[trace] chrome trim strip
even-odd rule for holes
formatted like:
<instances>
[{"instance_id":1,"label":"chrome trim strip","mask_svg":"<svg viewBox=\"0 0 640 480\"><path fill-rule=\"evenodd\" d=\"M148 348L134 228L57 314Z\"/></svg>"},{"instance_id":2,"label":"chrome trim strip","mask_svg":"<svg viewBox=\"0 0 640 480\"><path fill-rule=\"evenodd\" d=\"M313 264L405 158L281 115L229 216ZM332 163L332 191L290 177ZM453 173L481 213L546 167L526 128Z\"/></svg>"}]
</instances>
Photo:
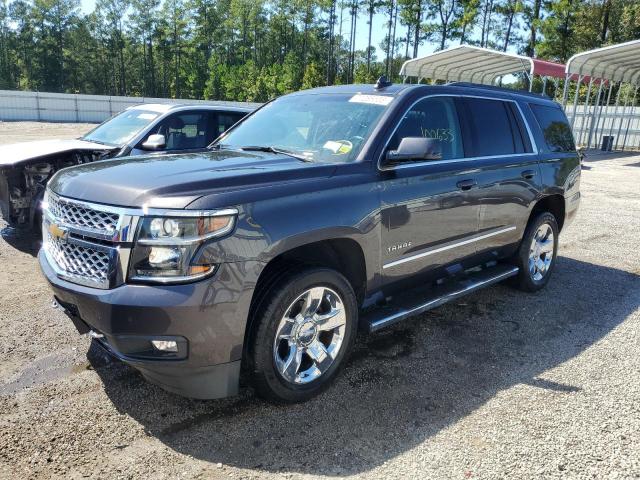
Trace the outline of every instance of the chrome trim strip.
<instances>
[{"instance_id":1,"label":"chrome trim strip","mask_svg":"<svg viewBox=\"0 0 640 480\"><path fill-rule=\"evenodd\" d=\"M189 276L163 277L157 277L135 276L129 277L130 280L143 283L162 284L189 283L200 280L212 275L217 269L217 265L213 265L205 272Z\"/></svg>"},{"instance_id":2,"label":"chrome trim strip","mask_svg":"<svg viewBox=\"0 0 640 480\"><path fill-rule=\"evenodd\" d=\"M470 284L463 288L442 296L432 299L425 303L409 309L401 311L376 321L370 324L369 329L372 332L380 329L388 325L404 319L410 316L416 315L439 306L466 294L489 285L496 283L502 280L516 275L520 268L515 266L507 271L483 281Z\"/></svg>"},{"instance_id":3,"label":"chrome trim strip","mask_svg":"<svg viewBox=\"0 0 640 480\"><path fill-rule=\"evenodd\" d=\"M482 240L504 233L515 230L517 226L512 226L505 228L461 241L456 243L435 248L409 257L406 257L384 264L383 269L394 267L401 264L423 258L427 256L445 251Z\"/></svg>"},{"instance_id":4,"label":"chrome trim strip","mask_svg":"<svg viewBox=\"0 0 640 480\"><path fill-rule=\"evenodd\" d=\"M451 159L432 161L414 162L388 167L379 167L379 171L387 171L428 165L458 163L489 159L515 158L526 157L531 157L537 155L536 153L520 153L522 154L499 155L492 156L474 157L455 159Z\"/></svg>"},{"instance_id":5,"label":"chrome trim strip","mask_svg":"<svg viewBox=\"0 0 640 480\"><path fill-rule=\"evenodd\" d=\"M143 207L141 211L142 216L174 217L210 217L217 216L238 215L238 209L234 208L227 208L219 210L196 210L162 209Z\"/></svg>"},{"instance_id":6,"label":"chrome trim strip","mask_svg":"<svg viewBox=\"0 0 640 480\"><path fill-rule=\"evenodd\" d=\"M415 162L386 167L381 166L384 155L390 141L402 122L398 122L386 141L381 154L377 162L377 168L381 171L385 171L429 165L440 164L444 164L473 161L487 159L514 158L537 155L539 151L528 122L517 100L495 97L474 95L454 94L431 94L421 97L412 103L405 111L401 119L403 119L414 106L421 101L429 98L438 97L469 98L475 98L499 101L510 102L514 103L526 128L533 152L505 155L469 157L453 159L422 161L424 162Z\"/></svg>"},{"instance_id":7,"label":"chrome trim strip","mask_svg":"<svg viewBox=\"0 0 640 480\"><path fill-rule=\"evenodd\" d=\"M183 216L192 217L229 215L238 213L237 208L228 208L217 210L196 210L174 209L162 209L150 208L146 206L139 208L121 207L79 200L61 196L47 188L47 195L53 196L60 199L64 202L73 204L90 209L108 213L131 216Z\"/></svg>"}]
</instances>

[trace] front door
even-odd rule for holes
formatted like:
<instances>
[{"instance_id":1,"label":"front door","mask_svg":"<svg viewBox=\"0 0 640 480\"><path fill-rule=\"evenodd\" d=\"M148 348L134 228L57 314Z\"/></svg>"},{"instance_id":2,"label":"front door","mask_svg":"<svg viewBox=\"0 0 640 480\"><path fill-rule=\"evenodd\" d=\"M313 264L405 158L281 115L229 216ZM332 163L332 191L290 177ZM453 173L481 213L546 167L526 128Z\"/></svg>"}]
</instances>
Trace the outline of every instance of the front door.
<instances>
[{"instance_id":1,"label":"front door","mask_svg":"<svg viewBox=\"0 0 640 480\"><path fill-rule=\"evenodd\" d=\"M149 130L142 139L132 150L129 155L131 156L145 154L183 153L202 151L210 143L209 139L217 136L213 128L213 113L206 110L191 110L189 111L181 111L170 114ZM159 133L165 137L166 145L164 149L152 151L145 150L142 146L149 136Z\"/></svg>"},{"instance_id":2,"label":"front door","mask_svg":"<svg viewBox=\"0 0 640 480\"><path fill-rule=\"evenodd\" d=\"M382 231L381 259L384 283L391 284L411 276L449 265L476 252L472 239L478 230L479 208L476 201L475 175L472 162L466 161L455 98L444 97L428 97L419 101L407 112L390 140L386 151L396 149L402 138L419 136L438 140L441 147L441 158L388 164L383 161L380 174L382 219L384 223Z\"/></svg>"}]
</instances>

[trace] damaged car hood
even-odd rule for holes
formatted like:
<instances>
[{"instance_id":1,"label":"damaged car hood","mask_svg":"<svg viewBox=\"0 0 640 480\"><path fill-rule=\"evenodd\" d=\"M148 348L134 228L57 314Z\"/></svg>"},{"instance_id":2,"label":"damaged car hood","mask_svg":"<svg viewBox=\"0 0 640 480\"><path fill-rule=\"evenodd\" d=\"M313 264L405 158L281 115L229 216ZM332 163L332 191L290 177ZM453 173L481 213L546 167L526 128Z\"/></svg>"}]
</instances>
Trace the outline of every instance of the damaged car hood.
<instances>
[{"instance_id":1,"label":"damaged car hood","mask_svg":"<svg viewBox=\"0 0 640 480\"><path fill-rule=\"evenodd\" d=\"M18 143L0 146L0 168L10 166L14 166L23 162L51 155L74 151L110 151L119 148L88 141L77 139L64 140L56 139L48 140Z\"/></svg>"}]
</instances>

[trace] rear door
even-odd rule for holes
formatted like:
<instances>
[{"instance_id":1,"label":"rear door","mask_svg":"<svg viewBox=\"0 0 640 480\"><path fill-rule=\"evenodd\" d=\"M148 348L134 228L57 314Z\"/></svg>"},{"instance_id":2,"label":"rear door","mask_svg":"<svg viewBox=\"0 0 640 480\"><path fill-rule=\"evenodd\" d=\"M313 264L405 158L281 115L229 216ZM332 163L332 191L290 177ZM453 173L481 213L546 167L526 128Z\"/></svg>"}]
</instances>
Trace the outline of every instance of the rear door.
<instances>
[{"instance_id":1,"label":"rear door","mask_svg":"<svg viewBox=\"0 0 640 480\"><path fill-rule=\"evenodd\" d=\"M423 137L437 139L441 146L441 157L431 160L407 161L391 164L382 163L380 175L380 192L383 227L382 234L382 255L383 279L386 284L395 283L417 274L425 273L452 263L473 253L475 248L471 239L477 231L478 221L478 207L473 200L474 181L473 164L465 159L464 145L455 97L445 96L432 96L418 101L407 111L388 143L385 152L396 149L403 137Z\"/></svg>"},{"instance_id":2,"label":"rear door","mask_svg":"<svg viewBox=\"0 0 640 480\"><path fill-rule=\"evenodd\" d=\"M505 246L514 244L520 241L527 223L530 206L538 197L541 187L540 173L535 144L523 117L521 108L516 101L494 98L464 97L465 113L465 126L471 139L469 154L475 158L476 176L478 183L477 200L480 210L480 220L478 234L481 239L475 244L478 252L491 252Z\"/></svg>"}]
</instances>

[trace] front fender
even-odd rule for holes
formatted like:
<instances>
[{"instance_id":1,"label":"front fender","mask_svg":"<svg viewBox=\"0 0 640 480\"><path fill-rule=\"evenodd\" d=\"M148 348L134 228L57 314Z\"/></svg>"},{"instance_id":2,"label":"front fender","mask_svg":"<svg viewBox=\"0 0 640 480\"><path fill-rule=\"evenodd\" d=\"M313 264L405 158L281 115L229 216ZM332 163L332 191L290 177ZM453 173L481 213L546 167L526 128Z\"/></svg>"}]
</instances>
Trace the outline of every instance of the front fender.
<instances>
[{"instance_id":1,"label":"front fender","mask_svg":"<svg viewBox=\"0 0 640 480\"><path fill-rule=\"evenodd\" d=\"M203 253L211 263L220 263L253 260L265 265L278 256L297 247L321 241L339 239L351 239L358 243L364 254L368 282L374 282L380 269L380 248L381 228L379 203L377 191L371 184L364 183L346 188L337 188L260 201L239 207L239 213L235 230L230 236L210 243L204 247Z\"/></svg>"}]
</instances>

